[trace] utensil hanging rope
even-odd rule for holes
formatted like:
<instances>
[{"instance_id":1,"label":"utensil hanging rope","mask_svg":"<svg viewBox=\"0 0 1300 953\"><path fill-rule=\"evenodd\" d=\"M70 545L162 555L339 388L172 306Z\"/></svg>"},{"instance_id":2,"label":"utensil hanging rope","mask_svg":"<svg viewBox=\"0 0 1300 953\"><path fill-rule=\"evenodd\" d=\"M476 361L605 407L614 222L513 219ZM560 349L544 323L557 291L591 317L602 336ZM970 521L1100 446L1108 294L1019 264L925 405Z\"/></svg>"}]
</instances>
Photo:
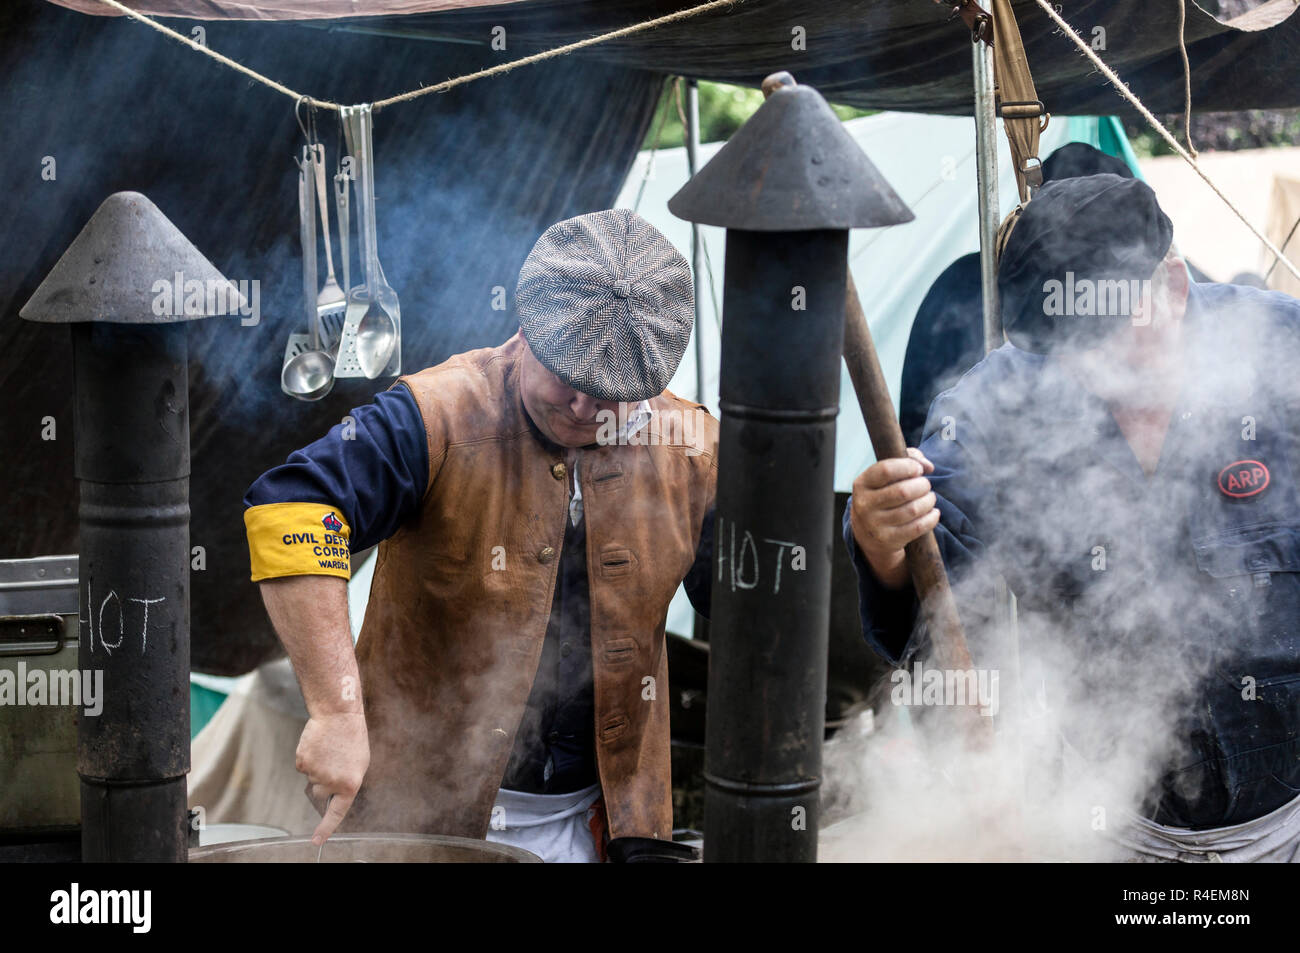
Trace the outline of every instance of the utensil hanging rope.
<instances>
[{"instance_id":1,"label":"utensil hanging rope","mask_svg":"<svg viewBox=\"0 0 1300 953\"><path fill-rule=\"evenodd\" d=\"M1136 96L1111 68L1093 51L1087 42L1059 15L1046 0L1034 0L1075 44L1079 49L1113 85L1116 89L1193 169L1223 202L1261 242L1276 259L1275 263L1281 263L1291 274L1300 280L1300 270L1265 236L1261 233L1217 186L1201 168L1196 160Z\"/></svg>"},{"instance_id":2,"label":"utensil hanging rope","mask_svg":"<svg viewBox=\"0 0 1300 953\"><path fill-rule=\"evenodd\" d=\"M690 18L709 11L739 4L746 0L712 0L703 4L502 64L373 102L372 111L430 94L443 92L478 79L501 74L522 66L561 56L580 49ZM317 108L339 110L340 103L320 100L295 91L229 58L141 13L131 9L119 0L98 1L205 55L298 102L304 100Z\"/></svg>"},{"instance_id":3,"label":"utensil hanging rope","mask_svg":"<svg viewBox=\"0 0 1300 953\"><path fill-rule=\"evenodd\" d=\"M1179 0L1179 47L1184 69L1185 103L1185 136L1189 153L1193 157L1198 157L1198 152L1191 141L1191 88L1190 63L1186 47L1185 36L1186 10L1186 0Z\"/></svg>"}]
</instances>

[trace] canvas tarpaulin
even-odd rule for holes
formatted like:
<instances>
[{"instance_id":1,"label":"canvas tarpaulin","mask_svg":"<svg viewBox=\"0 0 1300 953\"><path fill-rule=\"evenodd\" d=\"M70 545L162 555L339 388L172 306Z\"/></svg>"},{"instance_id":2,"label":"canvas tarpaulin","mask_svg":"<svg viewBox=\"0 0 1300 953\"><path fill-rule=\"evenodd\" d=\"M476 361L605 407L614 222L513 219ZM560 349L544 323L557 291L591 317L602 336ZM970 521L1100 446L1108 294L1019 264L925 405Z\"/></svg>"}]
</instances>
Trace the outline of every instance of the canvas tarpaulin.
<instances>
[{"instance_id":1,"label":"canvas tarpaulin","mask_svg":"<svg viewBox=\"0 0 1300 953\"><path fill-rule=\"evenodd\" d=\"M746 0L739 4L585 49L574 55L635 68L755 86L774 70L787 69L834 101L867 108L970 114L972 95L969 32L945 5L925 0ZM206 19L305 19L340 30L376 30L407 37L488 45L494 27L503 27L507 48L494 54L496 61L555 47L698 5L702 0L522 0L507 3L466 0L129 0L129 5L143 12ZM1300 45L1300 21L1294 0L1267 0L1226 24L1208 13L1219 5L1187 1L1186 39L1192 70L1192 103L1198 110L1300 107L1300 84L1295 83L1294 52ZM1071 0L1061 12L1154 112L1183 111L1183 65L1178 46L1178 1L1137 3L1126 0ZM1012 2L1039 97L1054 114L1106 114L1129 109L1032 0ZM98 0L50 0L86 13L117 15ZM377 82L370 85L367 102L405 91ZM437 63L421 79L428 84L456 75ZM328 82L305 92L314 97L343 101ZM220 33L213 30L209 43L221 51Z\"/></svg>"}]
</instances>

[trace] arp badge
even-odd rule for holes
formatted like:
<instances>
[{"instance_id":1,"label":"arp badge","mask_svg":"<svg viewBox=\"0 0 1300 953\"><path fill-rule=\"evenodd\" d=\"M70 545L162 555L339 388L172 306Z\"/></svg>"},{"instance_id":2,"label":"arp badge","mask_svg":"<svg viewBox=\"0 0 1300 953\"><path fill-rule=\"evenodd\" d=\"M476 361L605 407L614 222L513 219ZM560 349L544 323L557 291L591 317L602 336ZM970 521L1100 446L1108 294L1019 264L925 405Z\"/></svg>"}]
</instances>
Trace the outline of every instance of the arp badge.
<instances>
[{"instance_id":1,"label":"arp badge","mask_svg":"<svg viewBox=\"0 0 1300 953\"><path fill-rule=\"evenodd\" d=\"M1226 496L1236 499L1244 499L1259 495L1270 484L1270 474L1266 465L1258 460L1237 460L1223 468L1218 475L1217 482L1219 490Z\"/></svg>"}]
</instances>

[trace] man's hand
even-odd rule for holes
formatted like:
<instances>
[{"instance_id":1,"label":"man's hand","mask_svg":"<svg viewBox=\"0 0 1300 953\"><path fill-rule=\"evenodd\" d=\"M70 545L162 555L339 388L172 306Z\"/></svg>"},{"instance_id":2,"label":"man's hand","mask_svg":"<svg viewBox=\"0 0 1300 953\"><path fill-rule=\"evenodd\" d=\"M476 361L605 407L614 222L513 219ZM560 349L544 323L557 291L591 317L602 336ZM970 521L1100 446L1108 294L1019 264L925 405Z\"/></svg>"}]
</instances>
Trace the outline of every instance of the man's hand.
<instances>
[{"instance_id":1,"label":"man's hand","mask_svg":"<svg viewBox=\"0 0 1300 953\"><path fill-rule=\"evenodd\" d=\"M903 588L909 581L904 549L907 544L935 528L940 520L935 496L925 475L934 472L933 464L916 448L908 448L908 459L896 458L878 461L859 474L853 485L850 521L855 540L880 584L893 589Z\"/></svg>"},{"instance_id":2,"label":"man's hand","mask_svg":"<svg viewBox=\"0 0 1300 953\"><path fill-rule=\"evenodd\" d=\"M370 755L364 714L344 712L309 718L297 746L295 768L308 778L306 794L323 818L312 835L313 844L320 845L332 835L350 809L368 768Z\"/></svg>"}]
</instances>

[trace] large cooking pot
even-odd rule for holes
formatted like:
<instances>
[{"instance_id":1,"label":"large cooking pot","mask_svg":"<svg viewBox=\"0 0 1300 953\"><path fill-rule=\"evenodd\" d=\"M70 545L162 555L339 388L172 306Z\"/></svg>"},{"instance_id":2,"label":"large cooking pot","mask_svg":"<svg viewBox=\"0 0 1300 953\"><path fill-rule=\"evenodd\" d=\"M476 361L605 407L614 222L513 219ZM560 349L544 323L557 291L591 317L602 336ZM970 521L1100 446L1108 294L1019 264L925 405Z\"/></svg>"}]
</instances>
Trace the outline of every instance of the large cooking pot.
<instances>
[{"instance_id":1,"label":"large cooking pot","mask_svg":"<svg viewBox=\"0 0 1300 953\"><path fill-rule=\"evenodd\" d=\"M312 843L310 837L280 837L216 845L190 849L189 861L193 863L315 863L319 858L322 863L541 863L541 859L533 853L513 846L454 836L399 834L336 834L327 841L322 849Z\"/></svg>"}]
</instances>

